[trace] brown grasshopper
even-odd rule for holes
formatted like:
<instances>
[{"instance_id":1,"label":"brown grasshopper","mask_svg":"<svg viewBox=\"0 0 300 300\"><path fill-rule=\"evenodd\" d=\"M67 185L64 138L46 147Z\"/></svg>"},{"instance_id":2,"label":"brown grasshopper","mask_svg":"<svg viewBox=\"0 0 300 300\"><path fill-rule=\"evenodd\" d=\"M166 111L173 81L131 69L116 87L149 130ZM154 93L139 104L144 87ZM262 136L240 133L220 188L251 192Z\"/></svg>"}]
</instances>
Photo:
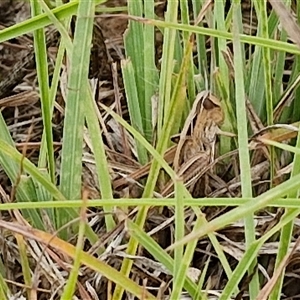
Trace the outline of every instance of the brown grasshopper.
<instances>
[{"instance_id":1,"label":"brown grasshopper","mask_svg":"<svg viewBox=\"0 0 300 300\"><path fill-rule=\"evenodd\" d=\"M164 158L169 164L173 164L174 169L178 175L182 177L185 184L192 191L196 189L196 184L204 174L208 166L213 162L215 154L215 149L216 137L219 131L219 126L223 123L224 115L219 100L207 91L203 91L198 94L196 98L191 111L186 120L182 131L179 136L177 145L173 146L165 153ZM135 181L149 173L151 162L131 174L129 179L124 178L114 181L113 185L115 189L131 181ZM170 196L173 192L173 182L169 181L165 186L161 194L164 196Z\"/></svg>"},{"instance_id":2,"label":"brown grasshopper","mask_svg":"<svg viewBox=\"0 0 300 300\"><path fill-rule=\"evenodd\" d=\"M203 91L198 94L196 98L191 111L186 120L180 136L173 163L174 169L178 175L182 177L187 186L191 187L191 191L195 190L195 186L199 179L203 174L201 171L206 167L214 160L216 137L220 130L219 127L223 122L224 116L219 100L207 91ZM169 182L162 193L165 196L171 193L173 183ZM204 192L197 193L197 195Z\"/></svg>"}]
</instances>

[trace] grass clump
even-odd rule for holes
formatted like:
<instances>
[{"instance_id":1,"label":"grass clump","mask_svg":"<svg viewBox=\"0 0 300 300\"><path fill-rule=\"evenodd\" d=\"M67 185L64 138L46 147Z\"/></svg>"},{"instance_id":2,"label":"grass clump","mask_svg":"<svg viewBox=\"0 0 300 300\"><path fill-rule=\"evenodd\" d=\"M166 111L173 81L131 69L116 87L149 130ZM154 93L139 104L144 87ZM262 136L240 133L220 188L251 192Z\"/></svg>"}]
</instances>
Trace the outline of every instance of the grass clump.
<instances>
[{"instance_id":1,"label":"grass clump","mask_svg":"<svg viewBox=\"0 0 300 300\"><path fill-rule=\"evenodd\" d=\"M239 1L215 1L214 5L206 1L171 1L159 3L155 1L128 0L127 6L99 0L95 1L49 2L31 0L31 18L0 31L0 43L16 38L33 31L37 84L40 101L41 130L32 123L29 128L17 127L23 132L22 151L18 145L18 136L11 130L10 118L20 108L5 106L0 117L0 162L4 177L11 182L3 190L4 200L0 207L7 218L0 221L3 234L1 243L17 264L14 271L22 276L13 278L12 269L3 257L0 262L3 270L0 275L0 299L23 294L29 298L50 296L54 299L92 299L93 295L99 299L179 299L187 293L193 299L208 299L213 295L221 299L283 299L295 296L284 270L293 269L298 243L294 231L299 213L298 111L297 104L300 50L297 35L300 31L296 22L300 6L293 1L275 2ZM60 36L53 69L49 68L46 33L50 24ZM120 44L109 36L124 22L127 30L119 32ZM97 77L90 80L95 61L100 65ZM95 24L99 17L100 39L95 39ZM39 145L29 155L34 136ZM63 124L58 133L54 130L61 120ZM21 286L12 284L11 280L23 282ZM18 249L8 243L11 238Z\"/></svg>"}]
</instances>

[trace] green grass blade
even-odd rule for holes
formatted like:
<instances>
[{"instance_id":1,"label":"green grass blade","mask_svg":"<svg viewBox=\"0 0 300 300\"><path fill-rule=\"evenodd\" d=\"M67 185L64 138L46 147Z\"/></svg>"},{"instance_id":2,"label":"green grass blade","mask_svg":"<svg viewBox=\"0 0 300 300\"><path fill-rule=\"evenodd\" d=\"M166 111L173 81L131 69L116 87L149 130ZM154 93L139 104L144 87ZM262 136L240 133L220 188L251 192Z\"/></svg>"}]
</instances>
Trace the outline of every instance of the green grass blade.
<instances>
[{"instance_id":1,"label":"green grass blade","mask_svg":"<svg viewBox=\"0 0 300 300\"><path fill-rule=\"evenodd\" d=\"M176 243L169 248L172 249L180 245L181 244L185 244L193 239L197 239L207 234L218 230L229 224L247 216L248 216L272 203L276 199L284 196L289 193L297 191L300 187L300 175L297 174L296 176L271 189L257 197L246 202L237 208L234 209L213 220L196 233L187 235L178 243Z\"/></svg>"},{"instance_id":2,"label":"green grass blade","mask_svg":"<svg viewBox=\"0 0 300 300\"><path fill-rule=\"evenodd\" d=\"M240 15L239 10L240 2L236 0L233 5L233 22L234 38L233 43L234 55L235 77L236 99L237 117L238 133L239 155L241 182L241 188L243 197L252 197L252 183L250 165L250 160L248 146L247 118L246 111L244 84L243 63L241 44L238 36L239 30ZM253 218L253 214L249 214L245 219L245 230L246 248L248 248L255 239L255 226ZM258 275L257 271L251 282L249 287L250 299L254 299L258 293L259 289ZM249 267L249 274L252 274L257 263L255 260Z\"/></svg>"},{"instance_id":3,"label":"green grass blade","mask_svg":"<svg viewBox=\"0 0 300 300\"><path fill-rule=\"evenodd\" d=\"M134 68L131 60L128 59L121 61L122 73L123 77L126 96L131 123L134 128L143 135L145 135L144 131L144 127L142 119L143 119L143 113L140 106L139 96L138 91L136 87L138 86L138 82L136 82L136 78ZM148 156L146 150L137 142L136 146L138 155L139 162L142 164L146 164L148 161Z\"/></svg>"},{"instance_id":4,"label":"green grass blade","mask_svg":"<svg viewBox=\"0 0 300 300\"><path fill-rule=\"evenodd\" d=\"M59 47L55 63L55 67L53 73L52 81L51 82L50 95L51 111L53 115L54 104L57 93L58 86L60 78L60 74L64 56L65 52L65 43L63 38L62 36L62 40L59 46ZM40 151L39 158L38 166L44 168L46 167L46 147L45 132L43 129L43 133ZM69 26L70 22L70 18L68 18L65 22L67 28Z\"/></svg>"},{"instance_id":5,"label":"green grass blade","mask_svg":"<svg viewBox=\"0 0 300 300\"><path fill-rule=\"evenodd\" d=\"M271 57L269 48L264 47L262 52L264 71L265 96L266 106L267 125L273 125L274 121L273 114L273 109L274 103L273 105L272 87L273 81L271 69ZM259 8L260 14L261 33L262 37L267 38L269 37L268 26L267 13L267 9L266 2L256 2ZM274 165L275 155L273 147L269 147L270 157L270 176L271 186L273 181L274 175Z\"/></svg>"},{"instance_id":6,"label":"green grass blade","mask_svg":"<svg viewBox=\"0 0 300 300\"><path fill-rule=\"evenodd\" d=\"M198 292L195 298L195 300L208 300L207 295L206 293L202 293L203 285L204 287L205 278L207 277L207 273L209 266L211 262L210 259L208 259L205 264L203 269L201 270L201 274L198 282L197 289Z\"/></svg>"},{"instance_id":7,"label":"green grass blade","mask_svg":"<svg viewBox=\"0 0 300 300\"><path fill-rule=\"evenodd\" d=\"M273 235L286 225L291 223L296 216L300 213L300 209L296 209L286 212L285 214L277 225L276 225L271 229L264 235L253 243L251 245L246 252L243 257L240 261L233 274L229 281L225 287L219 300L225 300L230 298L230 296L234 291L240 281L245 274L245 272L249 267L256 259L258 255L258 252L265 242L270 239ZM274 299L271 294L269 299Z\"/></svg>"},{"instance_id":8,"label":"green grass blade","mask_svg":"<svg viewBox=\"0 0 300 300\"><path fill-rule=\"evenodd\" d=\"M184 204L184 190L182 189L183 181L179 179L177 179L174 184L175 192L176 205L175 206L175 241L181 240L184 236L185 227ZM186 277L186 273L187 269L186 269L181 272L179 272L183 263L183 255L184 251L183 246L175 249L174 252L174 267L173 276L174 280L173 289L171 296L170 295L171 299L179 299L182 289L183 283L182 279Z\"/></svg>"},{"instance_id":9,"label":"green grass blade","mask_svg":"<svg viewBox=\"0 0 300 300\"><path fill-rule=\"evenodd\" d=\"M17 192L16 199L18 202L27 201L31 201L37 199L37 197L34 184L31 177L26 175L20 175L20 180L17 187ZM45 230L45 225L38 210L23 210L22 213L25 218L25 219L30 220L30 223L35 227L42 230ZM30 198L24 198L20 197L21 193L19 193L19 189L20 190Z\"/></svg>"},{"instance_id":10,"label":"green grass blade","mask_svg":"<svg viewBox=\"0 0 300 300\"><path fill-rule=\"evenodd\" d=\"M175 199L160 199L158 203L157 198L145 198L141 199L131 198L125 198L121 199L93 199L87 201L87 207L91 207L116 206L124 207L133 206L139 207L146 206L151 206L155 202L157 207L168 206L175 206ZM82 204L82 200L59 200L55 201L51 201L10 203L3 203L0 207L0 211L6 211L16 209L36 209L59 208L64 208L69 207L76 208L80 208ZM244 198L212 198L201 198L197 199L189 197L190 198L185 198L184 202L186 206L196 207L203 206L211 207L214 206L222 206L235 207L243 205L254 199ZM280 207L295 209L300 208L300 199L294 198L274 198L264 207L282 208ZM228 272L229 276L232 272ZM217 257L220 257L219 252Z\"/></svg>"},{"instance_id":11,"label":"green grass blade","mask_svg":"<svg viewBox=\"0 0 300 300\"><path fill-rule=\"evenodd\" d=\"M33 200L38 199L38 201L49 201L53 200L52 196L37 180L33 177L31 177L34 187L34 189L36 193L36 198L32 198ZM53 209L46 209L47 215L51 221L52 224L56 224L55 221L55 210ZM43 169L39 168L40 173L43 175L50 181L49 174L46 169Z\"/></svg>"},{"instance_id":12,"label":"green grass blade","mask_svg":"<svg viewBox=\"0 0 300 300\"><path fill-rule=\"evenodd\" d=\"M200 34L196 34L196 44L197 50L198 66L197 64L198 73L197 75L201 77L202 81L205 78L206 74L207 59L206 50L206 40L204 35ZM193 10L194 19L196 19L203 5L204 1L200 0L192 0ZM198 89L198 93L201 90L205 89L205 85L204 84ZM201 21L197 26L199 26L203 27L203 25Z\"/></svg>"},{"instance_id":13,"label":"green grass blade","mask_svg":"<svg viewBox=\"0 0 300 300\"><path fill-rule=\"evenodd\" d=\"M16 180L20 170L20 165L11 161L9 155L4 152L0 151L0 163L5 172L13 184ZM15 149L14 143L7 127L3 118L3 116L1 112L0 114L0 140L1 144L4 143L10 146L13 150L17 152L16 147Z\"/></svg>"},{"instance_id":14,"label":"green grass blade","mask_svg":"<svg viewBox=\"0 0 300 300\"><path fill-rule=\"evenodd\" d=\"M24 278L24 282L27 287L28 287L32 286L33 282L32 278L31 271L29 263L29 259L27 255L27 251L26 244L24 239L21 235L17 234L15 235L20 255L20 260L22 268L22 273ZM31 288L27 288L26 290L27 294L27 298L30 299L30 294L31 296L30 289Z\"/></svg>"},{"instance_id":15,"label":"green grass blade","mask_svg":"<svg viewBox=\"0 0 300 300\"><path fill-rule=\"evenodd\" d=\"M78 235L75 253L74 256L74 260L71 271L70 270L70 275L62 293L61 299L72 299L75 292L76 287L78 278L79 270L79 269L81 265L81 256L82 250L84 246L85 232L87 222L86 215L86 210L85 203L84 201L81 210L80 222L79 226Z\"/></svg>"},{"instance_id":16,"label":"green grass blade","mask_svg":"<svg viewBox=\"0 0 300 300\"><path fill-rule=\"evenodd\" d=\"M280 241L278 249L278 253L276 257L275 269L274 272L276 272L276 270L285 256L288 252L289 246L292 236L294 225L294 220L292 220L282 228L280 236ZM280 299L283 283L285 272L282 272L271 294L270 295L271 299ZM300 153L294 154L293 168L291 173L291 177L297 176L300 172ZM287 197L293 197L297 198L299 195L299 188L298 190L292 191L291 190ZM298 132L297 142L296 145L296 149L300 150L300 136ZM295 211L295 209L286 208L286 214L288 214Z\"/></svg>"},{"instance_id":17,"label":"green grass blade","mask_svg":"<svg viewBox=\"0 0 300 300\"><path fill-rule=\"evenodd\" d=\"M24 21L16 24L5 29L0 31L0 43L31 32L35 30L40 29L52 24L51 20L49 18L47 13L44 13ZM57 19L62 20L73 15L77 12L79 0L75 1L72 1L62 5L52 10L53 14L55 15ZM105 2L108 0L95 0L93 5L97 5Z\"/></svg>"},{"instance_id":18,"label":"green grass blade","mask_svg":"<svg viewBox=\"0 0 300 300\"><path fill-rule=\"evenodd\" d=\"M197 239L187 244L186 249L184 255L181 260L181 261L178 262L178 266L174 272L174 278L173 289L171 294L170 299L180 299L181 290L184 285L184 281L181 279L186 278L188 278L186 274L187 274L188 268L193 257L197 243ZM193 231L199 229L203 222L200 217L198 218L194 226ZM197 290L197 295L202 294L201 291ZM193 298L195 294L191 294L189 290L188 291ZM176 267L176 262L174 259L174 264ZM193 293L195 292L193 289Z\"/></svg>"},{"instance_id":19,"label":"green grass blade","mask_svg":"<svg viewBox=\"0 0 300 300\"><path fill-rule=\"evenodd\" d=\"M168 269L170 273L174 273L174 262L170 255L165 251L150 237L135 223L127 219L127 227L132 238L137 239L138 243L144 246L156 259L158 261L164 265ZM191 295L195 295L197 291L196 290L196 285L187 277L182 280L184 287ZM174 299L173 297L169 299Z\"/></svg>"},{"instance_id":20,"label":"green grass blade","mask_svg":"<svg viewBox=\"0 0 300 300\"><path fill-rule=\"evenodd\" d=\"M151 98L157 92L158 86L158 71L155 62L156 45L155 44L155 31L154 27L148 25L144 25L144 58L145 92L144 98L145 104L145 126L144 130L147 138L149 142L153 135L153 130L151 122L154 117L151 112L152 111L151 104ZM155 0L149 0L144 2L144 14L146 18L155 19L154 8Z\"/></svg>"},{"instance_id":21,"label":"green grass blade","mask_svg":"<svg viewBox=\"0 0 300 300\"><path fill-rule=\"evenodd\" d=\"M52 182L55 182L55 167L53 145L52 122L52 107L49 95L49 79L47 57L46 41L44 31L43 29L39 29L33 32L34 38L34 44L36 65L40 94L42 113L43 120L43 124L47 149L48 166ZM36 0L31 0L31 7L32 15L35 16L40 15L42 12L40 2Z\"/></svg>"},{"instance_id":22,"label":"green grass blade","mask_svg":"<svg viewBox=\"0 0 300 300\"><path fill-rule=\"evenodd\" d=\"M63 134L64 142L62 148L60 182L60 187L63 194L69 199L79 199L81 195L82 152L84 115L83 102L86 95L86 91L83 87L86 85L86 81L88 77L91 43L93 30L94 8L94 3L85 1L79 3L74 36L73 49L70 67L70 74L68 82L68 90L65 109L65 116ZM60 219L57 222L58 226L62 226L69 221L66 215L59 214ZM64 231L62 235L66 234Z\"/></svg>"},{"instance_id":23,"label":"green grass blade","mask_svg":"<svg viewBox=\"0 0 300 300\"><path fill-rule=\"evenodd\" d=\"M190 44L186 52L185 58L182 63L181 71L177 79L177 80L172 97L169 108L167 112L163 130L157 145L157 150L159 154L163 154L167 147L168 142L173 126L176 121L176 117L182 110L181 106L183 105L185 97L185 80L186 66L185 62L193 46ZM158 161L154 160L151 167L145 188L143 195L143 197L147 197L151 196L154 190L160 168ZM148 207L142 207L137 215L136 222L141 228L143 226L147 215ZM132 264L132 260L124 259L121 270L122 274L128 275L130 271ZM127 253L132 255L136 252L137 244L135 240L131 239L127 249ZM120 300L122 296L123 290L117 287L114 293L113 300Z\"/></svg>"},{"instance_id":24,"label":"green grass blade","mask_svg":"<svg viewBox=\"0 0 300 300\"><path fill-rule=\"evenodd\" d=\"M145 132L147 138L150 142L151 136L151 121L150 97L147 102L145 98L145 83L144 56L144 24L130 20L129 21L128 30L125 35L124 41L126 54L126 57L130 59L132 63L134 72L132 80L136 81L135 88L137 92L137 97L139 112L142 118L142 125L141 129ZM128 12L130 15L142 17L143 13L143 4L141 0L128 0Z\"/></svg>"},{"instance_id":25,"label":"green grass blade","mask_svg":"<svg viewBox=\"0 0 300 300\"><path fill-rule=\"evenodd\" d=\"M160 136L162 132L162 129L166 115L166 110L169 107L171 99L171 94L172 78L171 74L173 74L173 64L175 44L176 30L166 27L164 30L164 35L162 56L161 71L159 85L159 97L158 110L157 131L157 135ZM176 22L177 18L178 8L178 0L168 2L168 5L166 15L166 21L171 22Z\"/></svg>"},{"instance_id":26,"label":"green grass blade","mask_svg":"<svg viewBox=\"0 0 300 300\"><path fill-rule=\"evenodd\" d=\"M27 173L33 177L40 183L44 186L44 187L55 199L64 200L65 198L62 194L53 183L46 178L36 167L35 165L30 162L27 158L23 158L22 154L19 153L16 149L5 142L5 141L1 140L0 145L0 150L1 156L4 155L10 163L12 166L13 164L18 165L23 164L23 168ZM15 177L17 175L11 174ZM14 179L13 181L17 178L11 178ZM10 175L9 172L8 175Z\"/></svg>"},{"instance_id":27,"label":"green grass blade","mask_svg":"<svg viewBox=\"0 0 300 300\"><path fill-rule=\"evenodd\" d=\"M146 20L146 24L150 24L156 26L164 28L166 27L179 30L186 31L213 37L226 39L232 41L233 39L233 34L231 33L209 28L195 26L175 23L171 22L156 20ZM239 38L242 43L247 43L251 45L266 47L276 50L280 51L284 51L290 53L299 55L300 51L298 47L292 44L268 38L266 39L261 37L245 35L246 34L238 34Z\"/></svg>"},{"instance_id":28,"label":"green grass blade","mask_svg":"<svg viewBox=\"0 0 300 300\"><path fill-rule=\"evenodd\" d=\"M11 297L11 293L8 286L7 285L4 278L3 279L3 275L4 274L0 273L0 295L1 299L6 300L8 300L8 297ZM2 262L0 264L1 270L3 266L3 270L4 270L4 266Z\"/></svg>"},{"instance_id":29,"label":"green grass blade","mask_svg":"<svg viewBox=\"0 0 300 300\"><path fill-rule=\"evenodd\" d=\"M265 91L264 82L264 77L262 59L262 48L257 46L256 45L251 66L251 72L248 77L249 78L247 86L249 98L258 116L261 117L265 115L265 99L264 95Z\"/></svg>"},{"instance_id":30,"label":"green grass blade","mask_svg":"<svg viewBox=\"0 0 300 300\"><path fill-rule=\"evenodd\" d=\"M222 130L228 132L233 132L232 127L235 122L230 121L230 115L229 106L231 106L230 101L229 77L229 73L227 65L223 55L220 55L222 51L227 52L227 47L226 40L220 38L217 40L218 50L218 55L217 59L218 69L218 74L217 85L222 86L222 107L224 115L224 122L222 126ZM224 11L225 11L224 3L221 1L217 1L215 4L215 13L214 18L215 16L216 25L218 30L226 31ZM226 137L220 136L220 155L229 152L231 149L231 140Z\"/></svg>"},{"instance_id":31,"label":"green grass blade","mask_svg":"<svg viewBox=\"0 0 300 300\"><path fill-rule=\"evenodd\" d=\"M113 199L113 193L111 185L111 180L109 172L109 168L102 138L101 134L101 130L99 124L97 114L96 112L98 109L95 102L92 97L91 89L88 87L86 97L85 116L87 123L92 145L95 158L96 166L98 177L101 196L106 199ZM106 213L105 218L106 227L107 231L111 230L115 227L115 223L112 214L113 210L113 206L107 205L103 207ZM88 83L85 85L88 86Z\"/></svg>"},{"instance_id":32,"label":"green grass blade","mask_svg":"<svg viewBox=\"0 0 300 300\"><path fill-rule=\"evenodd\" d=\"M14 165L18 166L22 163L24 171L26 171L35 181L40 183L46 191L47 190L51 194L54 199L62 200L66 199L53 183L46 178L36 167L35 165L31 163L28 159L23 157L16 149L5 142L0 140L0 157L5 157L9 163L10 167ZM31 198L35 193L34 189L29 190L21 187L17 191L20 199L29 201L36 200ZM91 243L95 243L98 239L97 235L94 233L90 227L86 229L87 231L87 236ZM65 210L68 214L68 218L71 220L76 218L78 214L74 208ZM12 173L13 178L12 182L15 182L18 173L14 174ZM30 205L36 205L33 203L27 203ZM18 205L22 205L22 203L15 203ZM10 171L10 169L7 170Z\"/></svg>"}]
</instances>

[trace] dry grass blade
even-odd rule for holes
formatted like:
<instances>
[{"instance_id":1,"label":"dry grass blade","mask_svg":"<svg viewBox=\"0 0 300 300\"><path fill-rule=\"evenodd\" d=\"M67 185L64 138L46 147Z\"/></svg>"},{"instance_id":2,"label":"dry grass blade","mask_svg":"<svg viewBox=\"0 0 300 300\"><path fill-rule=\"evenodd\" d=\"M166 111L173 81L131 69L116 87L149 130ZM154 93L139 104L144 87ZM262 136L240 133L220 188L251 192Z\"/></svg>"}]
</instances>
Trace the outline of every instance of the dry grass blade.
<instances>
[{"instance_id":1,"label":"dry grass blade","mask_svg":"<svg viewBox=\"0 0 300 300\"><path fill-rule=\"evenodd\" d=\"M131 174L128 177L119 179L114 181L113 184L114 189L117 189L122 186L128 184L128 182L136 181L145 176L148 174L152 163L152 161L147 164ZM177 146L175 145L167 150L164 156L165 161L170 164L172 163L175 155L176 148Z\"/></svg>"},{"instance_id":2,"label":"dry grass blade","mask_svg":"<svg viewBox=\"0 0 300 300\"><path fill-rule=\"evenodd\" d=\"M15 222L13 223L0 220L0 227L16 233L20 234L25 237L41 243L48 247L52 247L57 251L61 252L65 257L70 257L74 259L75 255L76 248L71 244L64 241L46 232L41 231L28 226L22 226ZM81 251L80 259L82 264L84 264L91 269L101 273L105 275L108 279L120 284L129 291L138 297L144 292L147 299L156 299L153 295L139 286L134 282L126 277L121 275L120 273L102 261L94 257L83 251ZM58 254L54 253L55 257Z\"/></svg>"},{"instance_id":3,"label":"dry grass blade","mask_svg":"<svg viewBox=\"0 0 300 300\"><path fill-rule=\"evenodd\" d=\"M274 121L277 121L281 115L283 111L284 108L289 106L294 98L293 95L294 91L296 90L300 83L300 76L299 74L289 87L284 93L281 98L279 102L276 106L274 110Z\"/></svg>"},{"instance_id":4,"label":"dry grass blade","mask_svg":"<svg viewBox=\"0 0 300 300\"><path fill-rule=\"evenodd\" d=\"M0 98L2 98L9 95L14 87L18 85L22 78L26 75L27 71L28 68L32 68L35 64L35 55L34 50L32 47L13 67L9 73L8 76L1 80L0 85ZM58 36L58 34L56 30L52 29L47 32L46 37L47 35L47 46L53 45L57 40Z\"/></svg>"},{"instance_id":5,"label":"dry grass blade","mask_svg":"<svg viewBox=\"0 0 300 300\"><path fill-rule=\"evenodd\" d=\"M206 0L202 7L202 8L194 22L194 25L198 25L203 19L207 11L210 7L211 6L213 5L213 1L211 0Z\"/></svg>"},{"instance_id":6,"label":"dry grass blade","mask_svg":"<svg viewBox=\"0 0 300 300\"><path fill-rule=\"evenodd\" d=\"M252 129L255 134L258 131L263 129L264 127L262 122L256 113L253 106L249 100L250 99L246 99L246 103L248 116L249 121Z\"/></svg>"},{"instance_id":7,"label":"dry grass blade","mask_svg":"<svg viewBox=\"0 0 300 300\"><path fill-rule=\"evenodd\" d=\"M257 132L251 137L251 141L252 140L269 139L275 141L280 142L284 141L289 140L297 136L299 130L299 126L300 122L296 122L292 124L277 124L270 126L268 126Z\"/></svg>"},{"instance_id":8,"label":"dry grass blade","mask_svg":"<svg viewBox=\"0 0 300 300\"><path fill-rule=\"evenodd\" d=\"M300 49L300 30L299 26L296 22L291 13L286 7L282 1L276 0L269 0L270 3L278 16L283 27L292 40L297 44Z\"/></svg>"},{"instance_id":9,"label":"dry grass blade","mask_svg":"<svg viewBox=\"0 0 300 300\"><path fill-rule=\"evenodd\" d=\"M12 96L11 96L0 99L0 107L14 107L22 105L31 105L36 103L39 99L39 94L35 91L25 91Z\"/></svg>"},{"instance_id":10,"label":"dry grass blade","mask_svg":"<svg viewBox=\"0 0 300 300\"><path fill-rule=\"evenodd\" d=\"M208 97L208 92L206 91L202 91L204 92L199 93L196 98L193 105L192 109L189 114L186 120L183 128L180 134L180 138L178 144L174 160L174 167L175 171L178 171L180 163L181 163L182 159L182 150L186 141L190 127L193 127L193 121L194 119L197 115L197 109L199 114L200 108L199 107L204 98ZM198 123L201 122L200 117Z\"/></svg>"},{"instance_id":11,"label":"dry grass blade","mask_svg":"<svg viewBox=\"0 0 300 300\"><path fill-rule=\"evenodd\" d=\"M268 299L268 298L274 287L274 286L291 259L292 255L296 252L298 247L300 243L300 238L298 238L291 252L285 256L285 257L281 262L273 276L260 292L256 299L259 300L261 300Z\"/></svg>"}]
</instances>

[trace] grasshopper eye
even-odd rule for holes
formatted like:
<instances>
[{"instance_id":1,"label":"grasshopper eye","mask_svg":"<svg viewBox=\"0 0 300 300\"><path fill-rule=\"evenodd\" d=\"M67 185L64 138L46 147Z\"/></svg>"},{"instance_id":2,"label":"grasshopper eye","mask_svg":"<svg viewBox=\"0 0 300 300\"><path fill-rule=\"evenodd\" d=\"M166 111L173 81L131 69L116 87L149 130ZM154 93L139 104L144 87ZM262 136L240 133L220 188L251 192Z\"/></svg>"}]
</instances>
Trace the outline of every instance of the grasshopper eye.
<instances>
[{"instance_id":1,"label":"grasshopper eye","mask_svg":"<svg viewBox=\"0 0 300 300\"><path fill-rule=\"evenodd\" d=\"M203 106L206 110L210 110L221 106L220 102L218 98L211 94L203 100Z\"/></svg>"},{"instance_id":2,"label":"grasshopper eye","mask_svg":"<svg viewBox=\"0 0 300 300\"><path fill-rule=\"evenodd\" d=\"M180 139L180 134L176 134L172 136L170 137L172 138L170 138L172 142L178 144Z\"/></svg>"}]
</instances>

